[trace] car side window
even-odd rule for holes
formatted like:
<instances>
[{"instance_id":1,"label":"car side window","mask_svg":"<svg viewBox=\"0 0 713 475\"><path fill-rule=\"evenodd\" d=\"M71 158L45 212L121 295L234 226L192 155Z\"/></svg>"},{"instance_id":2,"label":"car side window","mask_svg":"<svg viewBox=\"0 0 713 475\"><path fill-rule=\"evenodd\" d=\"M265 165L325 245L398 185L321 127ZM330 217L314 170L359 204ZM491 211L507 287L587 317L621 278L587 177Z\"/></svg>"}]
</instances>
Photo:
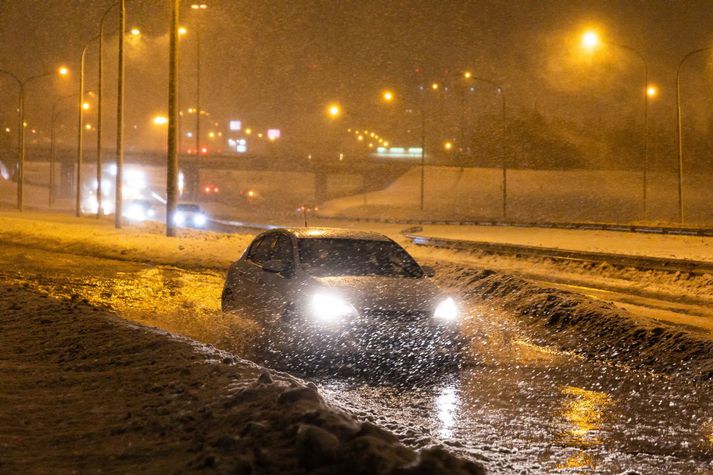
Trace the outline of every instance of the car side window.
<instances>
[{"instance_id":1,"label":"car side window","mask_svg":"<svg viewBox=\"0 0 713 475\"><path fill-rule=\"evenodd\" d=\"M262 238L260 242L256 244L255 249L251 248L251 252L248 258L253 262L261 266L271 258L272 251L277 240L277 237L274 235L270 235Z\"/></svg>"},{"instance_id":2,"label":"car side window","mask_svg":"<svg viewBox=\"0 0 713 475\"><path fill-rule=\"evenodd\" d=\"M279 235L277 241L277 242L271 257L269 258L272 260L278 260L288 262L291 266L293 262L293 246L292 242L290 238L284 235Z\"/></svg>"},{"instance_id":3,"label":"car side window","mask_svg":"<svg viewBox=\"0 0 713 475\"><path fill-rule=\"evenodd\" d=\"M259 238L254 241L253 242L250 246L247 252L246 259L253 261L256 253L258 247L261 243L263 240L263 238Z\"/></svg>"}]
</instances>

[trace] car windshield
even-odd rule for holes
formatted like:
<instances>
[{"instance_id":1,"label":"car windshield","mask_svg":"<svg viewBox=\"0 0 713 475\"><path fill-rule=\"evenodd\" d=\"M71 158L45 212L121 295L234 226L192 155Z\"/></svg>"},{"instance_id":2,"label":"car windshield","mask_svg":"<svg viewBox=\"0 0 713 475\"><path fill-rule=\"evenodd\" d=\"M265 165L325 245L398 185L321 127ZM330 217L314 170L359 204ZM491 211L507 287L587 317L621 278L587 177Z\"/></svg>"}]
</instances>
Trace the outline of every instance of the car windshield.
<instances>
[{"instance_id":1,"label":"car windshield","mask_svg":"<svg viewBox=\"0 0 713 475\"><path fill-rule=\"evenodd\" d=\"M388 241L349 239L310 238L298 240L300 263L308 274L322 277L331 276L362 276L371 275L418 278L423 276L423 271L409 254L395 243Z\"/></svg>"},{"instance_id":2,"label":"car windshield","mask_svg":"<svg viewBox=\"0 0 713 475\"><path fill-rule=\"evenodd\" d=\"M177 209L178 211L189 212L200 212L200 208L199 205L193 204L179 204L177 205Z\"/></svg>"}]
</instances>

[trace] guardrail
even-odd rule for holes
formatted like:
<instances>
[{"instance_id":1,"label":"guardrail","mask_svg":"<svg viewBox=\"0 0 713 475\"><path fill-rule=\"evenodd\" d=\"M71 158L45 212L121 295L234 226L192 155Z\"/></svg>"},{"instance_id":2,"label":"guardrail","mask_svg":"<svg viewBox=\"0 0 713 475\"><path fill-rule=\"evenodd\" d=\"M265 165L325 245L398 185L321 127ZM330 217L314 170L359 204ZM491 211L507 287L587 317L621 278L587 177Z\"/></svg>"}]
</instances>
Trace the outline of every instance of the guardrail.
<instances>
[{"instance_id":1,"label":"guardrail","mask_svg":"<svg viewBox=\"0 0 713 475\"><path fill-rule=\"evenodd\" d=\"M606 263L618 267L631 267L643 270L656 270L670 272L680 272L698 274L713 274L713 262L631 255L584 251L567 250L524 245L478 241L470 241L423 236L407 232L403 235L417 245L463 250L474 250L487 253L514 256L543 257L555 260L588 263Z\"/></svg>"},{"instance_id":2,"label":"guardrail","mask_svg":"<svg viewBox=\"0 0 713 475\"><path fill-rule=\"evenodd\" d=\"M432 219L428 220L418 219L365 218L338 216L330 216L316 215L317 218L331 220L339 220L361 222L370 222L388 224L431 225L491 226L496 227L527 227L553 229L586 230L593 230L642 233L647 234L659 234L682 235L713 237L713 228L648 225L603 223L570 223L548 222L524 222L493 220L464 220Z\"/></svg>"}]
</instances>

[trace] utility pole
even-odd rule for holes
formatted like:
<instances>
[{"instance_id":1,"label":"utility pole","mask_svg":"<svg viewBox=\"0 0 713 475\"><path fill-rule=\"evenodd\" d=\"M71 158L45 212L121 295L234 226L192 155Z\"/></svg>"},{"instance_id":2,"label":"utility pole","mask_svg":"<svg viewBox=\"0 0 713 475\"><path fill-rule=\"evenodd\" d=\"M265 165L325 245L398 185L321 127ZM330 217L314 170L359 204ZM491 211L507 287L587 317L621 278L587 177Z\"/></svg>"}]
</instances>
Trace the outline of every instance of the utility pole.
<instances>
[{"instance_id":1,"label":"utility pole","mask_svg":"<svg viewBox=\"0 0 713 475\"><path fill-rule=\"evenodd\" d=\"M117 115L116 124L117 128L116 135L116 172L115 195L115 226L117 229L122 227L122 202L123 172L124 148L123 149L124 136L124 96L125 74L124 54L125 38L125 27L126 13L125 0L120 0L119 9L118 65L117 80Z\"/></svg>"},{"instance_id":2,"label":"utility pole","mask_svg":"<svg viewBox=\"0 0 713 475\"><path fill-rule=\"evenodd\" d=\"M167 175L166 228L166 235L170 237L176 236L176 227L174 219L177 202L178 180L177 140L178 110L178 70L179 0L171 0L170 19L169 73L168 108L168 139L167 162Z\"/></svg>"},{"instance_id":3,"label":"utility pole","mask_svg":"<svg viewBox=\"0 0 713 475\"><path fill-rule=\"evenodd\" d=\"M77 141L76 175L75 208L75 217L81 217L81 189L82 185L81 180L82 177L81 170L83 159L83 149L84 105L84 76L85 58L89 43L84 46L81 55L79 73L78 110Z\"/></svg>"}]
</instances>

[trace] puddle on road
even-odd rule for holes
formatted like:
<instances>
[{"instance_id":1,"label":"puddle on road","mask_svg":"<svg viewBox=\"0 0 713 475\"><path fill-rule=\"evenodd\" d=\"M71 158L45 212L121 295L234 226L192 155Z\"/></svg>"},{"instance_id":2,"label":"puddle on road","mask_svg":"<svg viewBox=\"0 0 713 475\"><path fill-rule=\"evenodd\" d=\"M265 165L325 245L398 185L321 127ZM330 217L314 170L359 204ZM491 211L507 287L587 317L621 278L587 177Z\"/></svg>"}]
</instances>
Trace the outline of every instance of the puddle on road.
<instances>
[{"instance_id":1,"label":"puddle on road","mask_svg":"<svg viewBox=\"0 0 713 475\"><path fill-rule=\"evenodd\" d=\"M252 339L257 329L253 322L231 314L223 314L220 310L220 298L224 277L222 273L208 271L198 272L162 266L153 266L93 258L87 258L35 251L30 256L25 249L4 249L0 261L4 269L15 268L19 271L5 277L51 296L71 300L85 300L92 305L114 311L123 318L149 326L155 326L179 335L184 335L238 354L248 354ZM81 269L76 263L81 262Z\"/></svg>"}]
</instances>

